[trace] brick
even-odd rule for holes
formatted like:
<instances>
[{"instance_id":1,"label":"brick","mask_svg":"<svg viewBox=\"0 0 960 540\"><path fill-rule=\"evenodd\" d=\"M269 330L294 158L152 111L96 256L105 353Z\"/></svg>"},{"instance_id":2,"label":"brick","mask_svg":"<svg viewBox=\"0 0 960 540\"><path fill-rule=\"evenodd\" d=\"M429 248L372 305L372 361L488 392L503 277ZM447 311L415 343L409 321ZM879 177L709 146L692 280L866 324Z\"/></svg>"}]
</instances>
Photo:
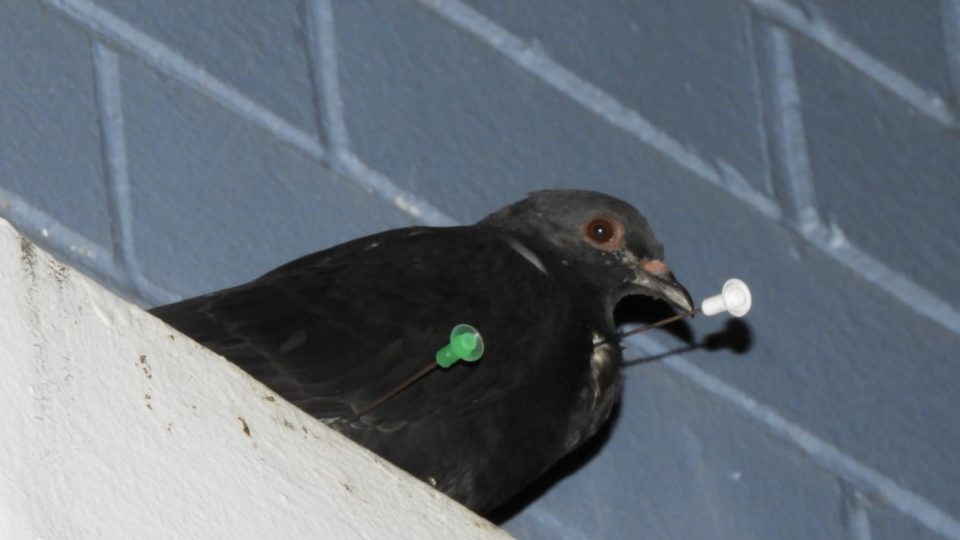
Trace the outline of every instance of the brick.
<instances>
[{"instance_id":1,"label":"brick","mask_svg":"<svg viewBox=\"0 0 960 540\"><path fill-rule=\"evenodd\" d=\"M86 36L31 2L1 2L0 10L0 108L0 185L42 211L54 216L64 225L93 242L109 247L111 243L109 218L101 150L91 41Z\"/></svg>"},{"instance_id":2,"label":"brick","mask_svg":"<svg viewBox=\"0 0 960 540\"><path fill-rule=\"evenodd\" d=\"M929 530L908 517L877 504L873 504L867 509L870 522L870 540L901 540L905 539L916 540L946 540L947 537L942 536Z\"/></svg>"},{"instance_id":3,"label":"brick","mask_svg":"<svg viewBox=\"0 0 960 540\"><path fill-rule=\"evenodd\" d=\"M957 182L960 165L960 140L914 112L906 105L827 55L802 40L797 40L796 56L817 202L826 219L837 223L851 240L891 267L902 272L955 305L960 305L960 275L946 261L956 261L960 256L960 240L955 233L960 227L960 187Z\"/></svg>"},{"instance_id":4,"label":"brick","mask_svg":"<svg viewBox=\"0 0 960 540\"><path fill-rule=\"evenodd\" d=\"M334 3L346 122L355 151L366 161L405 188L442 206L461 209L455 217L469 222L533 189L551 187L596 186L612 190L677 173L675 166L625 132L618 130L524 71L498 53L463 34L432 13L408 4L358 1ZM658 197L655 188L643 192L650 197Z\"/></svg>"},{"instance_id":5,"label":"brick","mask_svg":"<svg viewBox=\"0 0 960 540\"><path fill-rule=\"evenodd\" d=\"M800 539L845 537L840 517L840 495L837 480L791 448L769 437L738 412L716 401L660 365L648 364L629 368L622 410L609 442L579 474L562 479L537 502L537 511L519 515L505 526L520 538L633 538L724 539L757 538ZM563 526L550 530L553 520Z\"/></svg>"},{"instance_id":6,"label":"brick","mask_svg":"<svg viewBox=\"0 0 960 540\"><path fill-rule=\"evenodd\" d=\"M804 0L803 8L825 19L855 44L921 85L947 99L954 94L949 77L949 65L944 37L940 3L935 0L917 0L906 3L899 0L878 0L867 3L844 0Z\"/></svg>"},{"instance_id":7,"label":"brick","mask_svg":"<svg viewBox=\"0 0 960 540\"><path fill-rule=\"evenodd\" d=\"M267 2L253 0L225 3L214 0L203 0L184 2L157 2L150 0L96 0L101 5L147 34L175 50L185 57L294 125L310 133L317 133L318 117L314 105L306 46L306 26L302 2L295 0L282 0Z\"/></svg>"},{"instance_id":8,"label":"brick","mask_svg":"<svg viewBox=\"0 0 960 540\"><path fill-rule=\"evenodd\" d=\"M272 137L170 79L158 76L137 62L125 61L121 65L135 239L141 265L148 278L168 289L190 296L253 278L293 258L367 233L412 224L412 218L331 172L327 167L277 142Z\"/></svg>"},{"instance_id":9,"label":"brick","mask_svg":"<svg viewBox=\"0 0 960 540\"><path fill-rule=\"evenodd\" d=\"M721 0L699 4L694 8L675 2L604 2L600 5L574 0L553 1L549 10L537 2L508 0L466 0L472 7L602 89L702 156L707 161L722 160L731 165L759 191L769 194L767 165L754 55L750 38L750 16L741 1Z\"/></svg>"}]
</instances>

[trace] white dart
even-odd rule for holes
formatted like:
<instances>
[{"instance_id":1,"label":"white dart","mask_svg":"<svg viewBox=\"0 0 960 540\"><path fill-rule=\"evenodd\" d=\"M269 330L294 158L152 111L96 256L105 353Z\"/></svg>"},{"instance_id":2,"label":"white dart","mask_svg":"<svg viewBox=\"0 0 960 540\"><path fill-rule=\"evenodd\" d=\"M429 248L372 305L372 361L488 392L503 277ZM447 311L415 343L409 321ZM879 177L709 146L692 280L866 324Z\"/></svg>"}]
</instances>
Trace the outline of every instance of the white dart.
<instances>
[{"instance_id":1,"label":"white dart","mask_svg":"<svg viewBox=\"0 0 960 540\"><path fill-rule=\"evenodd\" d=\"M752 304L752 298L750 290L746 283L739 279L731 278L724 283L721 293L707 298L702 301L700 309L701 313L706 316L711 316L728 311L734 317L744 317L749 311Z\"/></svg>"},{"instance_id":2,"label":"white dart","mask_svg":"<svg viewBox=\"0 0 960 540\"><path fill-rule=\"evenodd\" d=\"M749 312L752 305L752 297L749 287L741 279L731 278L725 282L720 293L703 300L699 308L672 316L657 322L626 332L617 335L618 338L622 338L640 333L669 324L688 317L698 314L710 316L726 312L735 317L743 317Z\"/></svg>"}]
</instances>

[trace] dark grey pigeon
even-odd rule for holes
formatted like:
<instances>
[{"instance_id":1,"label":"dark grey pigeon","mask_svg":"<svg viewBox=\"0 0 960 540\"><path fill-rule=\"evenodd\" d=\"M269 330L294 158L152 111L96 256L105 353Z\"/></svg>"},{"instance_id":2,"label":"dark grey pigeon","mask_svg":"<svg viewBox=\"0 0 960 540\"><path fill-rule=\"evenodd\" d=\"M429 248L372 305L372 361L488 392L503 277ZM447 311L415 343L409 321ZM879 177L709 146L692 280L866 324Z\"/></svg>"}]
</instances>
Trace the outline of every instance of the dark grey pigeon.
<instances>
[{"instance_id":1,"label":"dark grey pigeon","mask_svg":"<svg viewBox=\"0 0 960 540\"><path fill-rule=\"evenodd\" d=\"M621 353L613 317L614 306L626 295L645 295L661 299L684 311L692 308L691 298L663 263L663 250L643 216L627 202L591 191L555 190L536 192L472 225L446 228L415 227L382 232L297 259L249 283L151 310L157 317L236 364L295 405L481 514L496 508L593 435L606 420L619 397ZM436 351L447 343L452 327L463 322L477 328L486 344L481 360L436 369L366 413L370 405L433 361Z\"/></svg>"}]
</instances>

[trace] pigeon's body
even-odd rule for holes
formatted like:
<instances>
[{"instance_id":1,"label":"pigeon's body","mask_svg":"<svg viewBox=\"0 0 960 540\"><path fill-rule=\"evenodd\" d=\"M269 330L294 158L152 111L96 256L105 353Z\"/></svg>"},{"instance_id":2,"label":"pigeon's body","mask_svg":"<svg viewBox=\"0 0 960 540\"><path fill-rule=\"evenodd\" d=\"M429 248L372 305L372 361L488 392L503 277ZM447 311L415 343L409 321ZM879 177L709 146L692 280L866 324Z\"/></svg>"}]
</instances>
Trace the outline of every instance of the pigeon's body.
<instances>
[{"instance_id":1,"label":"pigeon's body","mask_svg":"<svg viewBox=\"0 0 960 540\"><path fill-rule=\"evenodd\" d=\"M492 510L597 431L618 398L620 353L612 317L614 303L646 281L647 294L664 297L683 307L681 289L665 271L654 277L616 270L628 260L637 271L660 270L662 254L645 222L625 203L590 192L541 192L470 227L393 229L295 260L248 284L155 309L153 314L235 363L302 409L477 511ZM365 414L367 407L432 361L437 350L447 343L451 329L462 322L478 328L486 347L481 360L436 370ZM593 241L584 227L597 215L624 225L623 244L632 248L631 233L644 241L628 255ZM564 202L561 194L581 200L576 210L585 214L553 220L543 214ZM600 250L609 253L590 260Z\"/></svg>"}]
</instances>

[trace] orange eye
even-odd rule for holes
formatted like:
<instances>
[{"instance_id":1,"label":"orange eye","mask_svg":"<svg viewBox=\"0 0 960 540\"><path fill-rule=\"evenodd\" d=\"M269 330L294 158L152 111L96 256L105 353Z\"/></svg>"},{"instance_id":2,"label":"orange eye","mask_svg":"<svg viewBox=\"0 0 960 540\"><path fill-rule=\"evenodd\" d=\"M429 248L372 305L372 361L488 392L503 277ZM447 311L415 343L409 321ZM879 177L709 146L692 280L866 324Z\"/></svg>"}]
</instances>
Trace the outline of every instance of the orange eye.
<instances>
[{"instance_id":1,"label":"orange eye","mask_svg":"<svg viewBox=\"0 0 960 540\"><path fill-rule=\"evenodd\" d=\"M615 236L615 230L614 226L609 220L598 218L589 222L586 228L586 232L591 240L599 244L604 244L610 241Z\"/></svg>"}]
</instances>

